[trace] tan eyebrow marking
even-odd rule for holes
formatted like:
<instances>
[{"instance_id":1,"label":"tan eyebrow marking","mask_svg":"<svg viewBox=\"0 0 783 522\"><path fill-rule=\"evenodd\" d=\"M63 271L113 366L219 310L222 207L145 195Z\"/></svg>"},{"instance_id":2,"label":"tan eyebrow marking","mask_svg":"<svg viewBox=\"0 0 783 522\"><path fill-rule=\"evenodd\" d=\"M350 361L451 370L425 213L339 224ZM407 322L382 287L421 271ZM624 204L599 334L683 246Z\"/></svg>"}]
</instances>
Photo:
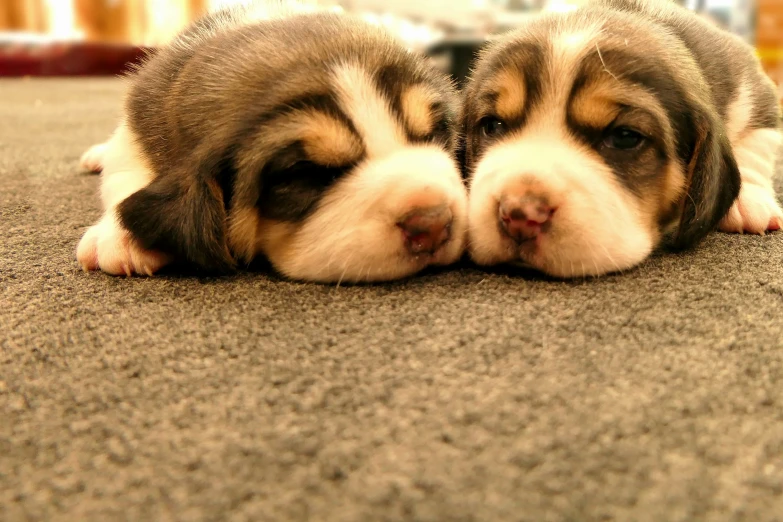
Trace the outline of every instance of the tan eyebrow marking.
<instances>
[{"instance_id":1,"label":"tan eyebrow marking","mask_svg":"<svg viewBox=\"0 0 783 522\"><path fill-rule=\"evenodd\" d=\"M587 88L578 94L572 101L571 105L568 109L572 118L582 125L594 128L601 129L607 127L617 116L621 110L621 106L606 91L599 88Z\"/></svg>"},{"instance_id":2,"label":"tan eyebrow marking","mask_svg":"<svg viewBox=\"0 0 783 522\"><path fill-rule=\"evenodd\" d=\"M497 96L495 102L495 111L497 116L505 120L511 120L516 119L522 116L524 111L527 95L523 72L507 68L500 71L496 76L494 80L496 87Z\"/></svg>"},{"instance_id":3,"label":"tan eyebrow marking","mask_svg":"<svg viewBox=\"0 0 783 522\"><path fill-rule=\"evenodd\" d=\"M401 105L403 116L408 127L412 134L420 136L428 136L434 129L435 123L431 108L439 99L438 95L425 85L417 84L406 89L401 96Z\"/></svg>"},{"instance_id":4,"label":"tan eyebrow marking","mask_svg":"<svg viewBox=\"0 0 783 522\"><path fill-rule=\"evenodd\" d=\"M303 113L292 121L293 126L290 130L298 136L308 157L314 162L328 166L337 166L350 164L359 159L363 153L363 147L360 139L342 123L326 114L319 112L313 111Z\"/></svg>"}]
</instances>

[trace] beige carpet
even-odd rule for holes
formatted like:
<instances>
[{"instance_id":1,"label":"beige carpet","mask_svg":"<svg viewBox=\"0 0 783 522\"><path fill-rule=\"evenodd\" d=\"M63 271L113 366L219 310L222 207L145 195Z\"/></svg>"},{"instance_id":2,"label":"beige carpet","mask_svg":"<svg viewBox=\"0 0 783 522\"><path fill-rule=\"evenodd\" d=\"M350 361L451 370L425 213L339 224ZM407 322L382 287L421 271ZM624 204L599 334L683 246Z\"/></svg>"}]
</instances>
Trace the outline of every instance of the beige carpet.
<instances>
[{"instance_id":1,"label":"beige carpet","mask_svg":"<svg viewBox=\"0 0 783 522\"><path fill-rule=\"evenodd\" d=\"M700 250L679 256L665 253L626 275L563 283L506 273L489 274L467 266L393 284L340 288L287 282L262 271L213 280L171 276L129 280L79 272L72 255L81 232L98 217L97 177L78 173L75 163L83 149L110 133L118 113L122 84L110 80L0 81L0 520L375 521L781 521L783 511L783 233L756 238L713 234Z\"/></svg>"}]
</instances>

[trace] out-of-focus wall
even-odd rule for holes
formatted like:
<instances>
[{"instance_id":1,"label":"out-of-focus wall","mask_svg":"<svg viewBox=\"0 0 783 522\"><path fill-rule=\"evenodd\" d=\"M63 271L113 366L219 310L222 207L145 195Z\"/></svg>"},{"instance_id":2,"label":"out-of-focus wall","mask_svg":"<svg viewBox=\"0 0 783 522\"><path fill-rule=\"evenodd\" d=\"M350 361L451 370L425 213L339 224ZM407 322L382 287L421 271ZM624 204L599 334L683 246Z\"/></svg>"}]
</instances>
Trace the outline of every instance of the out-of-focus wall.
<instances>
[{"instance_id":1,"label":"out-of-focus wall","mask_svg":"<svg viewBox=\"0 0 783 522\"><path fill-rule=\"evenodd\" d=\"M83 39L89 41L114 42L137 45L157 45L165 42L185 25L207 10L211 0L0 0L0 31L9 31L49 35L58 39Z\"/></svg>"},{"instance_id":2,"label":"out-of-focus wall","mask_svg":"<svg viewBox=\"0 0 783 522\"><path fill-rule=\"evenodd\" d=\"M49 21L48 10L43 0L3 0L0 4L0 30L20 30L39 32L44 32L49 30Z\"/></svg>"},{"instance_id":3,"label":"out-of-focus wall","mask_svg":"<svg viewBox=\"0 0 783 522\"><path fill-rule=\"evenodd\" d=\"M778 85L779 99L783 104L783 0L757 0L757 22L755 43L757 51L767 72Z\"/></svg>"},{"instance_id":4,"label":"out-of-focus wall","mask_svg":"<svg viewBox=\"0 0 783 522\"><path fill-rule=\"evenodd\" d=\"M208 9L251 2L256 0L0 0L0 32L15 31L51 35L58 38L86 40L92 42L117 42L134 45L153 46L165 43L184 26ZM512 28L542 8L561 11L574 8L589 0L294 0L321 6L339 6L348 11L360 14L375 22L384 24L413 47L426 48L436 40L453 36L481 41L486 32ZM779 85L783 86L783 0L673 0L703 14L721 26L735 31L748 41L755 42L766 69Z\"/></svg>"},{"instance_id":5,"label":"out-of-focus wall","mask_svg":"<svg viewBox=\"0 0 783 522\"><path fill-rule=\"evenodd\" d=\"M157 45L167 41L189 22L204 12L207 7L207 0L70 0L74 4L76 25L83 32L86 39L94 41L111 41L131 43L139 45Z\"/></svg>"}]
</instances>

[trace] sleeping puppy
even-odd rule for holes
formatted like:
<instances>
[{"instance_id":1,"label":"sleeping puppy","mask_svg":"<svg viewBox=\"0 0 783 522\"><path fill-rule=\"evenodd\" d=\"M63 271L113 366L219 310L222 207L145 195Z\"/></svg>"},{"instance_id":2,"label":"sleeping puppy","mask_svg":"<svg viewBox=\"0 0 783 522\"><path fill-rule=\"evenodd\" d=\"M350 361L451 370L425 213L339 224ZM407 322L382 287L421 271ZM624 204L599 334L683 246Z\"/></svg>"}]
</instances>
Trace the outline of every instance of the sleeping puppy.
<instances>
[{"instance_id":1,"label":"sleeping puppy","mask_svg":"<svg viewBox=\"0 0 783 522\"><path fill-rule=\"evenodd\" d=\"M82 158L84 168L102 171L101 196L105 212L100 221L86 232L77 249L77 259L85 270L101 270L115 275L152 274L170 262L185 262L208 272L224 272L264 255L278 271L290 278L322 282L390 280L410 275L430 265L446 265L460 258L465 245L467 196L455 159L458 101L451 81L376 27L330 12L258 12L252 9L212 14L193 25L139 68L132 77L122 122L108 142L91 148Z\"/></svg>"},{"instance_id":2,"label":"sleeping puppy","mask_svg":"<svg viewBox=\"0 0 783 522\"><path fill-rule=\"evenodd\" d=\"M492 43L479 57L466 91L464 109L466 169L470 176L469 253L478 264L521 263L557 277L595 275L627 269L641 262L660 244L681 248L692 247L717 227L727 232L762 234L781 227L783 216L772 186L775 156L782 139L777 129L781 114L773 87L748 45L667 0L598 0L568 14L545 14L520 29Z\"/></svg>"}]
</instances>

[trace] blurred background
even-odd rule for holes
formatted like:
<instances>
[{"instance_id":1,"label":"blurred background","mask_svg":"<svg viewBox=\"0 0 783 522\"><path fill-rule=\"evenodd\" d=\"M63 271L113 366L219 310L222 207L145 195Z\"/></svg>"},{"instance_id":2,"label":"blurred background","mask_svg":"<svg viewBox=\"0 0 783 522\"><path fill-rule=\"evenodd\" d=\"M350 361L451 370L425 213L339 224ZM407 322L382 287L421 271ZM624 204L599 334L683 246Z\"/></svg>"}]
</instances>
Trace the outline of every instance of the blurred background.
<instances>
[{"instance_id":1,"label":"blurred background","mask_svg":"<svg viewBox=\"0 0 783 522\"><path fill-rule=\"evenodd\" d=\"M144 50L165 43L185 25L205 12L235 4L245 4L250 0L0 0L0 76L114 74L122 72L128 62L136 60ZM512 28L543 9L564 11L577 8L585 0L299 0L313 7L349 11L388 28L409 47L426 53L461 82L467 73L474 51L488 38ZM740 36L755 47L767 70L779 86L783 86L783 0L673 0Z\"/></svg>"}]
</instances>

